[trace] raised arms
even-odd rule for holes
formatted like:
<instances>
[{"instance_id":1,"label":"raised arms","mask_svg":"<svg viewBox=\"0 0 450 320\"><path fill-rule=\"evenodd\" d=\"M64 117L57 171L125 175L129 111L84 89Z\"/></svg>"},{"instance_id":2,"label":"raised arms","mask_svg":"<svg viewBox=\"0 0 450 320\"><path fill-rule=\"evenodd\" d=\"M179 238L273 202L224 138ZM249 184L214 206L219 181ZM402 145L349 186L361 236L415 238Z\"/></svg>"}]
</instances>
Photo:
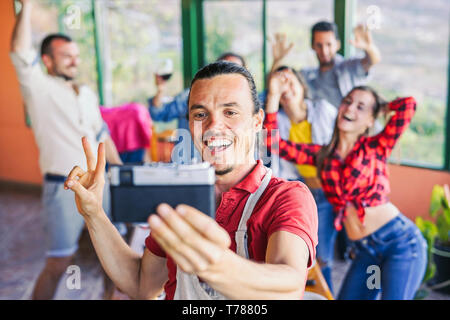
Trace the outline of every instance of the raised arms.
<instances>
[{"instance_id":1,"label":"raised arms","mask_svg":"<svg viewBox=\"0 0 450 320\"><path fill-rule=\"evenodd\" d=\"M22 8L20 12L17 17L16 23L13 30L10 48L11 52L24 52L29 50L32 48L31 27L31 20L32 4L30 0L18 0L22 3Z\"/></svg>"}]
</instances>

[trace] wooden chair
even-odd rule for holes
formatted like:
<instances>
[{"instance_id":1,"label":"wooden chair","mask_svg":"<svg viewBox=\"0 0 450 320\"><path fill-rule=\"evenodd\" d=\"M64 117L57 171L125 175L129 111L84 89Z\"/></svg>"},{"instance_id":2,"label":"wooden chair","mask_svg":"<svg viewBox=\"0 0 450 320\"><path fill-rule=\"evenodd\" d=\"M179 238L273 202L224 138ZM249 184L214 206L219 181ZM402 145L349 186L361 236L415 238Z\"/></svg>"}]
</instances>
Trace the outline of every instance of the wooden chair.
<instances>
[{"instance_id":1,"label":"wooden chair","mask_svg":"<svg viewBox=\"0 0 450 320\"><path fill-rule=\"evenodd\" d=\"M148 152L150 152L150 157L152 161L157 162L170 162L171 158L171 153L174 146L174 141L173 143L172 137L174 130L170 129L162 132L155 132L154 130L151 141L151 146Z\"/></svg>"},{"instance_id":2,"label":"wooden chair","mask_svg":"<svg viewBox=\"0 0 450 320\"><path fill-rule=\"evenodd\" d=\"M323 297L328 300L335 300L322 273L319 264L315 262L313 266L309 269L308 274L307 282L306 286L305 291L315 293Z\"/></svg>"}]
</instances>

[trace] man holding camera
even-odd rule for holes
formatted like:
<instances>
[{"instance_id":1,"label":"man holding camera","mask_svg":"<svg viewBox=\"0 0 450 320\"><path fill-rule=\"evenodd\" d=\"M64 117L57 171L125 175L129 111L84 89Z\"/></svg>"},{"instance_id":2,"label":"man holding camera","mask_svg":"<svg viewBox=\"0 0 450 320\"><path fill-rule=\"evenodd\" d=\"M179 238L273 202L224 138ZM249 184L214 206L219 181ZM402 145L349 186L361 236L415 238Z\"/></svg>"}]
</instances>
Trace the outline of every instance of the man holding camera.
<instances>
[{"instance_id":1,"label":"man holding camera","mask_svg":"<svg viewBox=\"0 0 450 320\"><path fill-rule=\"evenodd\" d=\"M82 139L87 161L87 172L76 166L70 173L65 186L75 192L77 206L85 221L95 248L104 268L118 288L133 298L147 299L156 298L164 289L167 299L302 299L307 277L307 268L314 262L317 239L317 211L314 200L306 186L296 181L289 182L271 176L271 171L264 167L261 161L254 159L256 134L261 131L264 113L260 108L253 78L245 68L233 63L221 61L210 64L199 71L192 82L188 106L189 126L194 143L203 158L216 169L216 220L211 218L192 207L181 205L174 208L162 203L148 220L152 232L146 241L146 249L143 256L138 255L124 242L103 211L101 201L104 182L105 150L103 143L98 146L97 163L87 140Z\"/></svg>"}]
</instances>

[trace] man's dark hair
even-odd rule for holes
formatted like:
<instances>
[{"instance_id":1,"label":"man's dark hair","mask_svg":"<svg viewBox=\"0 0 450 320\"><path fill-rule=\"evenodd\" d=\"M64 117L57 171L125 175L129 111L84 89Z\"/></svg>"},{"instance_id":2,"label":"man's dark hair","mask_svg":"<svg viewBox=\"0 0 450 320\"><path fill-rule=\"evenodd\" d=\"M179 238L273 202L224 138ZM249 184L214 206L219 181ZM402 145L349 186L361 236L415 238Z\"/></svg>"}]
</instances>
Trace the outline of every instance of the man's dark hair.
<instances>
[{"instance_id":1,"label":"man's dark hair","mask_svg":"<svg viewBox=\"0 0 450 320\"><path fill-rule=\"evenodd\" d=\"M51 56L52 56L52 47L51 45L54 40L62 40L68 42L72 42L73 40L68 36L64 34L59 33L55 33L49 35L44 38L41 44L41 57L45 54Z\"/></svg>"},{"instance_id":2,"label":"man's dark hair","mask_svg":"<svg viewBox=\"0 0 450 320\"><path fill-rule=\"evenodd\" d=\"M330 31L334 33L336 40L339 40L338 28L336 24L334 23L329 22L325 21L320 21L313 26L311 30L311 45L315 44L314 43L314 36L315 32L326 32Z\"/></svg>"},{"instance_id":3,"label":"man's dark hair","mask_svg":"<svg viewBox=\"0 0 450 320\"><path fill-rule=\"evenodd\" d=\"M192 89L193 84L198 80L205 79L210 79L216 76L228 74L239 74L243 76L247 81L249 85L251 95L254 108L253 113L255 114L259 112L260 108L260 101L259 101L255 83L253 78L249 71L244 67L232 62L221 60L207 65L198 71L192 81L190 88ZM187 101L189 102L191 90ZM189 115L189 110L186 114Z\"/></svg>"},{"instance_id":4,"label":"man's dark hair","mask_svg":"<svg viewBox=\"0 0 450 320\"><path fill-rule=\"evenodd\" d=\"M226 52L224 53L218 57L216 61L220 61L223 60L228 57L234 57L240 60L242 65L242 66L246 67L246 63L244 58L242 56L232 52Z\"/></svg>"}]
</instances>

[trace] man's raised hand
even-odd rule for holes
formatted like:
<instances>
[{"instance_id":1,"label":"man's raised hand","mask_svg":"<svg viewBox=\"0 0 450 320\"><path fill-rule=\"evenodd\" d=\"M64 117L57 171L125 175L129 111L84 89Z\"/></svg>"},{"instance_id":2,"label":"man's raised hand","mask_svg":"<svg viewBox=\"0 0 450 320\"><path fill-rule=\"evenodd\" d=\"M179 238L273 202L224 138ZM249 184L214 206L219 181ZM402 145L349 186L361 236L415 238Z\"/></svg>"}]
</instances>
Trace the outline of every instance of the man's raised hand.
<instances>
[{"instance_id":1,"label":"man's raised hand","mask_svg":"<svg viewBox=\"0 0 450 320\"><path fill-rule=\"evenodd\" d=\"M269 40L270 44L271 42L273 59L272 72L276 70L275 69L279 67L279 65L283 59L287 56L292 49L294 45L294 43L290 42L289 44L287 41L287 35L284 33L276 33L273 38L269 38Z\"/></svg>"},{"instance_id":2,"label":"man's raised hand","mask_svg":"<svg viewBox=\"0 0 450 320\"><path fill-rule=\"evenodd\" d=\"M354 46L355 48L363 50L367 50L372 44L373 42L371 34L369 30L366 26L362 25L359 25L354 28L354 39L349 40L350 44Z\"/></svg>"},{"instance_id":3,"label":"man's raised hand","mask_svg":"<svg viewBox=\"0 0 450 320\"><path fill-rule=\"evenodd\" d=\"M97 214L102 211L103 187L104 189L105 179L104 174L106 162L105 155L105 148L103 143L100 143L98 149L97 162L93 154L86 136L82 138L82 143L86 158L87 164L87 171L85 171L78 166L74 167L69 174L64 186L65 190L70 189L75 192L75 199L78 210L83 216L88 217L92 215Z\"/></svg>"}]
</instances>

